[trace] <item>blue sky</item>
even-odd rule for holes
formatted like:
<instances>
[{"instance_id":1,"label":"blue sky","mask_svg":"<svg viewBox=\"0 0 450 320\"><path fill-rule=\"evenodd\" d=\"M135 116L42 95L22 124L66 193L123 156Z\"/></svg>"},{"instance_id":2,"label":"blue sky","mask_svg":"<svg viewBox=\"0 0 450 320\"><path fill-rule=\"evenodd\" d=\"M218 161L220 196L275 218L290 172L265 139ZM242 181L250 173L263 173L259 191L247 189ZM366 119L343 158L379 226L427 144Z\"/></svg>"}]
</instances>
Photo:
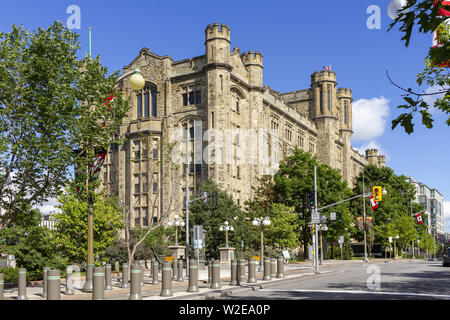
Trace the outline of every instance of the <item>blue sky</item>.
<instances>
[{"instance_id":1,"label":"blue sky","mask_svg":"<svg viewBox=\"0 0 450 320\"><path fill-rule=\"evenodd\" d=\"M387 164L398 174L410 175L433 188L437 188L444 196L445 200L450 200L450 176L448 168L450 128L444 124L446 117L438 111L434 112L434 129L428 130L416 120L415 132L408 136L401 127L391 131L391 122L399 113L395 107L402 103L401 92L389 83L385 71L401 86L418 90L415 80L416 76L423 68L423 61L432 42L431 35L414 33L411 45L406 48L397 29L386 32L391 21L387 14L388 3L392 0L296 1L137 1L98 0L94 1L57 0L23 1L1 1L0 6L0 31L9 31L12 24L23 25L28 28L46 27L56 20L67 21L70 15L65 12L70 5L77 5L81 10L81 29L75 31L80 34L82 49L81 55L88 50L88 27L93 27L93 55L101 55L103 64L114 70L119 70L137 56L141 48L148 47L152 52L179 60L204 54L204 30L207 24L217 22L227 24L231 29L232 48L239 47L241 52L249 50L260 51L264 56L264 84L278 91L285 92L309 87L310 75L328 65L337 73L339 87L352 88L355 104L363 121L355 129L354 147L362 150L368 146L378 146L387 156ZM381 29L368 29L366 22L371 15L366 12L370 5L377 5L381 10Z\"/></svg>"}]
</instances>

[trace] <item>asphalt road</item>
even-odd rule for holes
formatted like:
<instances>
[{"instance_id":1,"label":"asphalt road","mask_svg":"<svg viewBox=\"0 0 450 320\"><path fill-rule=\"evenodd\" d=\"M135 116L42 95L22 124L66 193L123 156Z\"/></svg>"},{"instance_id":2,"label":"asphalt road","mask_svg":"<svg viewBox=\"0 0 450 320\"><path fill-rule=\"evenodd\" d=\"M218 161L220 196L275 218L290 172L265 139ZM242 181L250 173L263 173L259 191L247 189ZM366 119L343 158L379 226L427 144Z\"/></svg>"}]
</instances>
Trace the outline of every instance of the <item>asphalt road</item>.
<instances>
[{"instance_id":1,"label":"asphalt road","mask_svg":"<svg viewBox=\"0 0 450 320\"><path fill-rule=\"evenodd\" d=\"M375 263L331 267L323 270L322 274L307 273L295 279L271 285L266 285L258 291L250 291L239 293L234 293L230 296L217 299L236 300L246 299L251 300L287 300L291 299L302 300L423 300L450 300L450 267L442 267L442 261L415 261L411 262Z\"/></svg>"}]
</instances>

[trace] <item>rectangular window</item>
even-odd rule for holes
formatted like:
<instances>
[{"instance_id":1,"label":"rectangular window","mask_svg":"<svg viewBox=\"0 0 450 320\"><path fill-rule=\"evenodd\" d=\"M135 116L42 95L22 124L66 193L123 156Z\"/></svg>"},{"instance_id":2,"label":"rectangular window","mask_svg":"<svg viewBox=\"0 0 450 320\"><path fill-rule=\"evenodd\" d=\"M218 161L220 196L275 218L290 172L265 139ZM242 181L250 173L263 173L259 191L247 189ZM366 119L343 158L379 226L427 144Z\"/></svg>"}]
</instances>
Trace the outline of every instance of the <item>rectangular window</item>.
<instances>
[{"instance_id":1,"label":"rectangular window","mask_svg":"<svg viewBox=\"0 0 450 320\"><path fill-rule=\"evenodd\" d=\"M196 170L195 168L196 173L201 173L202 167L202 166L203 165L199 164L194 165L196 166Z\"/></svg>"},{"instance_id":2,"label":"rectangular window","mask_svg":"<svg viewBox=\"0 0 450 320\"><path fill-rule=\"evenodd\" d=\"M135 141L134 142L134 147L135 159L138 160L141 158L140 145L140 144L139 140Z\"/></svg>"},{"instance_id":3,"label":"rectangular window","mask_svg":"<svg viewBox=\"0 0 450 320\"><path fill-rule=\"evenodd\" d=\"M321 87L320 92L320 113L323 114L323 91Z\"/></svg>"},{"instance_id":4,"label":"rectangular window","mask_svg":"<svg viewBox=\"0 0 450 320\"><path fill-rule=\"evenodd\" d=\"M137 95L137 114L138 118L141 117L142 117L142 94L138 94L140 95Z\"/></svg>"},{"instance_id":5,"label":"rectangular window","mask_svg":"<svg viewBox=\"0 0 450 320\"><path fill-rule=\"evenodd\" d=\"M153 149L153 159L158 159L158 150L157 149Z\"/></svg>"},{"instance_id":6,"label":"rectangular window","mask_svg":"<svg viewBox=\"0 0 450 320\"><path fill-rule=\"evenodd\" d=\"M214 112L211 112L211 127L214 128L214 123L215 121L214 116Z\"/></svg>"},{"instance_id":7,"label":"rectangular window","mask_svg":"<svg viewBox=\"0 0 450 320\"><path fill-rule=\"evenodd\" d=\"M196 102L194 103L198 104L201 104L201 91L196 91Z\"/></svg>"},{"instance_id":8,"label":"rectangular window","mask_svg":"<svg viewBox=\"0 0 450 320\"><path fill-rule=\"evenodd\" d=\"M192 105L195 103L195 92L189 92L189 104Z\"/></svg>"},{"instance_id":9,"label":"rectangular window","mask_svg":"<svg viewBox=\"0 0 450 320\"><path fill-rule=\"evenodd\" d=\"M153 176L153 192L157 192L158 188L158 173L154 173Z\"/></svg>"},{"instance_id":10,"label":"rectangular window","mask_svg":"<svg viewBox=\"0 0 450 320\"><path fill-rule=\"evenodd\" d=\"M142 209L143 221L143 226L149 227L148 226L149 219L148 214L148 208L146 207L142 207L144 208L140 208Z\"/></svg>"},{"instance_id":11,"label":"rectangular window","mask_svg":"<svg viewBox=\"0 0 450 320\"><path fill-rule=\"evenodd\" d=\"M140 226L140 208L136 208L135 211L135 226Z\"/></svg>"},{"instance_id":12,"label":"rectangular window","mask_svg":"<svg viewBox=\"0 0 450 320\"><path fill-rule=\"evenodd\" d=\"M236 112L239 113L240 112L239 105L239 100L237 100L236 103Z\"/></svg>"},{"instance_id":13,"label":"rectangular window","mask_svg":"<svg viewBox=\"0 0 450 320\"><path fill-rule=\"evenodd\" d=\"M148 192L148 179L147 174L143 174L142 177L143 192L146 193Z\"/></svg>"},{"instance_id":14,"label":"rectangular window","mask_svg":"<svg viewBox=\"0 0 450 320\"><path fill-rule=\"evenodd\" d=\"M328 85L327 88L327 109L330 110L331 106L331 91L330 87L332 87Z\"/></svg>"},{"instance_id":15,"label":"rectangular window","mask_svg":"<svg viewBox=\"0 0 450 320\"><path fill-rule=\"evenodd\" d=\"M157 117L157 93L158 92L154 91L152 93L152 115L150 116L154 117Z\"/></svg>"},{"instance_id":16,"label":"rectangular window","mask_svg":"<svg viewBox=\"0 0 450 320\"><path fill-rule=\"evenodd\" d=\"M348 107L348 103L346 100L344 103L344 124L347 124L347 117Z\"/></svg>"},{"instance_id":17,"label":"rectangular window","mask_svg":"<svg viewBox=\"0 0 450 320\"><path fill-rule=\"evenodd\" d=\"M145 118L149 118L150 116L150 97L148 91L144 96L144 116Z\"/></svg>"},{"instance_id":18,"label":"rectangular window","mask_svg":"<svg viewBox=\"0 0 450 320\"><path fill-rule=\"evenodd\" d=\"M135 175L134 178L134 180L135 190L134 190L136 194L140 193L140 179L139 175Z\"/></svg>"},{"instance_id":19,"label":"rectangular window","mask_svg":"<svg viewBox=\"0 0 450 320\"><path fill-rule=\"evenodd\" d=\"M187 106L188 104L188 97L187 93L184 93L183 96L183 106Z\"/></svg>"},{"instance_id":20,"label":"rectangular window","mask_svg":"<svg viewBox=\"0 0 450 320\"><path fill-rule=\"evenodd\" d=\"M194 126L192 126L189 128L190 134L190 139L194 139Z\"/></svg>"}]
</instances>

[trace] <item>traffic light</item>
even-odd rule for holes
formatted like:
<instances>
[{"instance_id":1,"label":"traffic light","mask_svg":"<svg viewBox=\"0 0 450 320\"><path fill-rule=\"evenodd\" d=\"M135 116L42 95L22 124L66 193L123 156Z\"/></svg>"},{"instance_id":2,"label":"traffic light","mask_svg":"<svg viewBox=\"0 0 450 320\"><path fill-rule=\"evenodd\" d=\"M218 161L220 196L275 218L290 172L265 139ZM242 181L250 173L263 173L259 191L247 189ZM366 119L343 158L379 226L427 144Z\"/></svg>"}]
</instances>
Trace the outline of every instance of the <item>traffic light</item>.
<instances>
[{"instance_id":1,"label":"traffic light","mask_svg":"<svg viewBox=\"0 0 450 320\"><path fill-rule=\"evenodd\" d=\"M374 186L373 189L373 196L375 201L382 201L382 187L380 186Z\"/></svg>"},{"instance_id":2,"label":"traffic light","mask_svg":"<svg viewBox=\"0 0 450 320\"><path fill-rule=\"evenodd\" d=\"M313 192L309 192L307 195L306 202L307 200L307 208L310 209L314 207L315 205L315 195L314 190Z\"/></svg>"},{"instance_id":3,"label":"traffic light","mask_svg":"<svg viewBox=\"0 0 450 320\"><path fill-rule=\"evenodd\" d=\"M338 222L342 222L342 212L338 212L340 213L337 213L337 220Z\"/></svg>"},{"instance_id":4,"label":"traffic light","mask_svg":"<svg viewBox=\"0 0 450 320\"><path fill-rule=\"evenodd\" d=\"M212 195L213 199L213 207L217 207L217 193L215 190Z\"/></svg>"},{"instance_id":5,"label":"traffic light","mask_svg":"<svg viewBox=\"0 0 450 320\"><path fill-rule=\"evenodd\" d=\"M314 224L311 228L312 235L316 234L315 233L315 228Z\"/></svg>"}]
</instances>

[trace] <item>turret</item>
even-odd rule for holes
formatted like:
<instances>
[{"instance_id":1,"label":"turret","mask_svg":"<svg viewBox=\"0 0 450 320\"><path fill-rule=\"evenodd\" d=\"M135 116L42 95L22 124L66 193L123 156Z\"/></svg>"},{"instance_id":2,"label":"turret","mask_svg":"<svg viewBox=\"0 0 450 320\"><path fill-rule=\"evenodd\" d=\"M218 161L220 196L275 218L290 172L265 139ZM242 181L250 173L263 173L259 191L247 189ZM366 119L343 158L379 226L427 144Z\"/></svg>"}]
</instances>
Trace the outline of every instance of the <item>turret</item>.
<instances>
[{"instance_id":1,"label":"turret","mask_svg":"<svg viewBox=\"0 0 450 320\"><path fill-rule=\"evenodd\" d=\"M378 167L378 150L376 149L370 149L366 150L366 158L370 165L373 165Z\"/></svg>"},{"instance_id":2,"label":"turret","mask_svg":"<svg viewBox=\"0 0 450 320\"><path fill-rule=\"evenodd\" d=\"M379 155L378 158L378 166L379 168L383 168L386 167L386 157L383 155Z\"/></svg>"},{"instance_id":3,"label":"turret","mask_svg":"<svg viewBox=\"0 0 450 320\"><path fill-rule=\"evenodd\" d=\"M243 62L247 69L249 73L249 84L253 86L263 86L263 55L259 52L248 51L248 52L242 54L241 57Z\"/></svg>"},{"instance_id":4,"label":"turret","mask_svg":"<svg viewBox=\"0 0 450 320\"><path fill-rule=\"evenodd\" d=\"M352 103L353 99L352 96L352 92L350 89L344 88L339 88L337 94L338 98L338 102L340 107L339 117L340 121L340 129L343 130L352 130Z\"/></svg>"},{"instance_id":5,"label":"turret","mask_svg":"<svg viewBox=\"0 0 450 320\"><path fill-rule=\"evenodd\" d=\"M205 43L206 51L207 63L229 63L231 41L230 40L230 29L227 25L215 23L211 25L208 25L205 31Z\"/></svg>"},{"instance_id":6,"label":"turret","mask_svg":"<svg viewBox=\"0 0 450 320\"><path fill-rule=\"evenodd\" d=\"M313 92L314 106L314 117L330 116L337 117L337 107L336 88L337 84L336 79L336 74L332 71L327 71L323 70L325 71L315 72L311 77L311 87Z\"/></svg>"}]
</instances>

